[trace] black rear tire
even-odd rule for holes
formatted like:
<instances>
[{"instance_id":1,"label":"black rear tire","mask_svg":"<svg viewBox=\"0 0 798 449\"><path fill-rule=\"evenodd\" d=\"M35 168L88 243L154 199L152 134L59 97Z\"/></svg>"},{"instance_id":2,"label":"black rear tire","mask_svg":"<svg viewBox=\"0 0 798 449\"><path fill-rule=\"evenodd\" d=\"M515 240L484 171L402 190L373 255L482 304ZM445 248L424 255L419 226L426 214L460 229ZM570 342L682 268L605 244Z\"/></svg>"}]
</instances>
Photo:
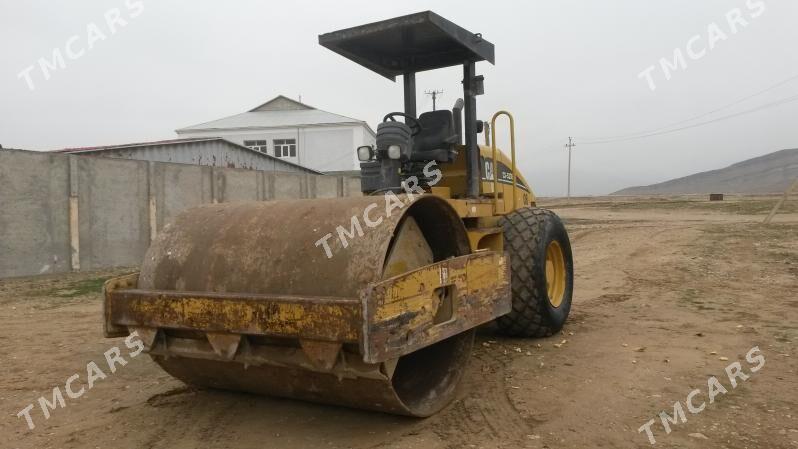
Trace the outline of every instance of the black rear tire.
<instances>
[{"instance_id":1,"label":"black rear tire","mask_svg":"<svg viewBox=\"0 0 798 449\"><path fill-rule=\"evenodd\" d=\"M504 248L510 259L511 275L512 311L496 320L500 332L513 337L544 337L549 336L561 330L570 312L573 289L573 262L570 242L566 229L558 216L550 210L531 207L523 207L512 212L503 217L500 223L504 233ZM546 260L547 250L552 242L557 242L561 249L565 272L565 289L558 306L553 305L549 297L546 275Z\"/></svg>"}]
</instances>

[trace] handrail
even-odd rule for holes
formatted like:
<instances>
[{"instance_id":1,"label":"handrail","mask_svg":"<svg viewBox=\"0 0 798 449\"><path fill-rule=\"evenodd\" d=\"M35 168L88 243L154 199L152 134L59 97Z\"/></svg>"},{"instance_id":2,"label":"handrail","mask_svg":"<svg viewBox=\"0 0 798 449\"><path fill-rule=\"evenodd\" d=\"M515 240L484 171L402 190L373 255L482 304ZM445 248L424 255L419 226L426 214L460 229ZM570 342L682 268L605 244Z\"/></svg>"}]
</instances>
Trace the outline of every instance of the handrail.
<instances>
[{"instance_id":1,"label":"handrail","mask_svg":"<svg viewBox=\"0 0 798 449\"><path fill-rule=\"evenodd\" d=\"M499 116L504 115L508 116L510 127L511 158L512 186L512 203L511 210L516 209L516 199L515 195L517 182L516 173L515 141L514 128L514 119L511 113L504 110L500 110L494 114L491 120L491 143L493 163L493 172L494 178L493 182L494 200L494 209L496 212L498 199L498 169L496 138L496 121Z\"/></svg>"}]
</instances>

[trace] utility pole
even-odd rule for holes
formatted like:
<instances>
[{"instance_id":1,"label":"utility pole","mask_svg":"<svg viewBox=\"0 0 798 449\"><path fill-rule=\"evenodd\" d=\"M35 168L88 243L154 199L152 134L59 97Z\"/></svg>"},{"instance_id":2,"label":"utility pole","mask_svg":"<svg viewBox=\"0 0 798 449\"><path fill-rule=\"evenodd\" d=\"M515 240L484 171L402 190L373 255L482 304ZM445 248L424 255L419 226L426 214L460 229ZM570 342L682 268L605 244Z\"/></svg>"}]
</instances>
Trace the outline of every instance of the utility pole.
<instances>
[{"instance_id":1,"label":"utility pole","mask_svg":"<svg viewBox=\"0 0 798 449\"><path fill-rule=\"evenodd\" d=\"M436 110L436 100L438 95L444 93L441 89L440 91L436 90L431 90L433 91L425 91L426 96L427 95L431 95L433 104L433 111Z\"/></svg>"},{"instance_id":2,"label":"utility pole","mask_svg":"<svg viewBox=\"0 0 798 449\"><path fill-rule=\"evenodd\" d=\"M567 187L567 198L570 199L571 195L571 158L572 148L577 145L573 142L572 137L568 137L568 143L564 145L568 150L568 164Z\"/></svg>"}]
</instances>

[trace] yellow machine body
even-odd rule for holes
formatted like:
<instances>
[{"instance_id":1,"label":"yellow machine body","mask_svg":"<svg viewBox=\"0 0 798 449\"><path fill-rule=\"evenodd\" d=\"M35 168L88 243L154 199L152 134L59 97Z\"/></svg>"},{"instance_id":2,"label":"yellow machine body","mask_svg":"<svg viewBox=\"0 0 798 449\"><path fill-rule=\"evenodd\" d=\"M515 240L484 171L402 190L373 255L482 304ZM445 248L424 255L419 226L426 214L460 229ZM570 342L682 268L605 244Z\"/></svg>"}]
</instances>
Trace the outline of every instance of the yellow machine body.
<instances>
[{"instance_id":1,"label":"yellow machine body","mask_svg":"<svg viewBox=\"0 0 798 449\"><path fill-rule=\"evenodd\" d=\"M490 128L493 136L489 139L494 145L479 145L482 176L480 180L480 199L465 199L467 174L465 158L459 158L450 164L441 164L442 177L440 182L431 188L431 193L446 199L450 202L461 218L465 220L470 242L473 251L488 249L501 252L503 248L501 234L498 222L501 217L521 207L536 205L536 198L530 186L518 170L515 159L514 117L508 112L499 110L493 117ZM503 115L508 117L511 151L509 155L496 147L496 126L497 118ZM466 147L460 147L461 152Z\"/></svg>"},{"instance_id":2,"label":"yellow machine body","mask_svg":"<svg viewBox=\"0 0 798 449\"><path fill-rule=\"evenodd\" d=\"M535 203L535 195L517 169L513 118L501 111L491 121L492 145L478 146L480 166L473 166L476 154L450 137L445 142L454 146L453 161L438 164L443 178L423 193L397 195L393 186L383 195L344 198L210 204L183 211L161 230L144 257L140 273L109 280L104 288L104 334L110 338L138 334L153 360L167 372L190 385L257 393L421 417L437 412L452 400L472 349L475 327L509 315L512 309L510 260L503 247L502 216ZM479 35L472 35L429 11L319 37L321 43L345 55L354 56L352 42L359 40L365 57L371 57L373 44L398 51L433 51L434 59L409 57L422 70L453 65L465 58L466 70L473 72L475 60L492 60L493 47ZM475 93L480 88L473 73L465 84L468 141L476 149ZM496 149L496 119L503 114L509 118L510 154ZM410 34L438 41L416 46L399 45L397 38ZM377 68L379 60L362 63L388 77L395 76L393 65ZM404 71L406 99L413 98L414 78ZM395 177L401 171L385 171Z\"/></svg>"},{"instance_id":3,"label":"yellow machine body","mask_svg":"<svg viewBox=\"0 0 798 449\"><path fill-rule=\"evenodd\" d=\"M153 359L168 372L190 384L268 394L418 416L431 415L450 400L470 350L474 327L506 314L510 308L510 274L502 248L502 232L497 219L513 209L534 203L534 196L521 176L510 178L505 174L515 161L502 152L486 146L481 148L486 173L497 173L495 179L482 179L483 196L474 200L462 198L465 171L462 162L441 165L443 180L425 196L397 196L216 204L187 210L164 229L147 253L141 273L108 280L105 287L105 327L108 338L138 333ZM331 240L331 258L313 243L326 230L343 229L346 239ZM375 221L381 216L379 226L356 229L352 216ZM415 360L423 360L427 368L418 370Z\"/></svg>"}]
</instances>

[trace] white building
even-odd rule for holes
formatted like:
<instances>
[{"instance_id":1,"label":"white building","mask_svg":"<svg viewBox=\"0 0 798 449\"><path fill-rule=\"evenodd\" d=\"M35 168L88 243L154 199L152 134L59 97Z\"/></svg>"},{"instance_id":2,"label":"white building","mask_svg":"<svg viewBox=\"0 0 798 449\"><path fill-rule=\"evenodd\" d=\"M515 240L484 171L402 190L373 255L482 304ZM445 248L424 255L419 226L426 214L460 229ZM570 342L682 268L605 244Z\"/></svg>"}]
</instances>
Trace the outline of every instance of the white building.
<instances>
[{"instance_id":1,"label":"white building","mask_svg":"<svg viewBox=\"0 0 798 449\"><path fill-rule=\"evenodd\" d=\"M320 110L281 95L247 112L224 118L175 130L181 138L220 137L255 150L322 172L359 170L359 165L355 151L358 146L375 144L375 133L366 122Z\"/></svg>"}]
</instances>

